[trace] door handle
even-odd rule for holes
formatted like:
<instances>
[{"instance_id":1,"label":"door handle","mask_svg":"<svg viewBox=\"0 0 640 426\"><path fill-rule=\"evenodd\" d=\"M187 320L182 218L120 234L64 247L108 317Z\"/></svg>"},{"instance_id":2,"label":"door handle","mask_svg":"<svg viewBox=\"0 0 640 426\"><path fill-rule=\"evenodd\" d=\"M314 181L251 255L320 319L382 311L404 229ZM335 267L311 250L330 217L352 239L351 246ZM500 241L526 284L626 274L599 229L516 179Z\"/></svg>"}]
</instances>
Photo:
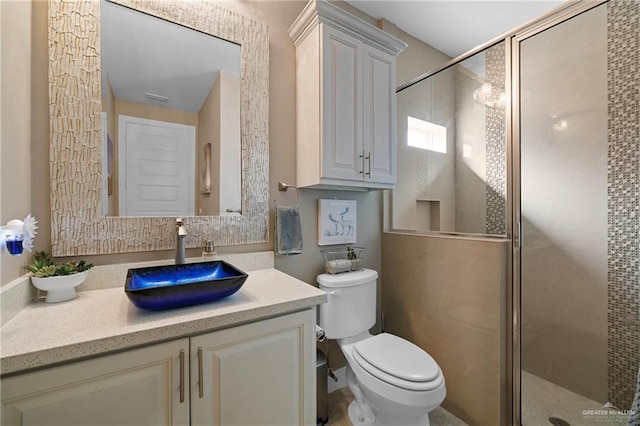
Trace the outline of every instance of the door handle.
<instances>
[{"instance_id":1,"label":"door handle","mask_svg":"<svg viewBox=\"0 0 640 426\"><path fill-rule=\"evenodd\" d=\"M180 351L179 359L180 365L179 367L180 371L180 382L179 386L180 390L180 403L183 403L185 399L185 386L184 388L185 382L185 350L183 349L181 350Z\"/></svg>"},{"instance_id":2,"label":"door handle","mask_svg":"<svg viewBox=\"0 0 640 426\"><path fill-rule=\"evenodd\" d=\"M203 351L202 347L198 347L197 351L198 361L198 379L199 393L199 397L201 400L204 396L203 375Z\"/></svg>"},{"instance_id":3,"label":"door handle","mask_svg":"<svg viewBox=\"0 0 640 426\"><path fill-rule=\"evenodd\" d=\"M364 176L365 172L365 163L364 150L360 156L359 154L359 158L362 159L362 169L359 173Z\"/></svg>"},{"instance_id":4,"label":"door handle","mask_svg":"<svg viewBox=\"0 0 640 426\"><path fill-rule=\"evenodd\" d=\"M370 179L371 177L371 154L369 151L367 158L366 156L366 160L368 161L368 172L366 174Z\"/></svg>"}]
</instances>

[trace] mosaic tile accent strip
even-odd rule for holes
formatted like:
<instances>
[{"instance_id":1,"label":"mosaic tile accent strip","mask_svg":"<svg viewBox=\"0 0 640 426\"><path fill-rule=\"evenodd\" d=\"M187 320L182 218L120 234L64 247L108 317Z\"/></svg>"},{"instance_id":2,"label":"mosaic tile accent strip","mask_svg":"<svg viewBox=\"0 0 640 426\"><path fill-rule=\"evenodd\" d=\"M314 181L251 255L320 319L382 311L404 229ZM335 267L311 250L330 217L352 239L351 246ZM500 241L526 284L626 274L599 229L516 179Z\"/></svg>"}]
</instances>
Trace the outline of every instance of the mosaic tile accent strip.
<instances>
[{"instance_id":1,"label":"mosaic tile accent strip","mask_svg":"<svg viewBox=\"0 0 640 426\"><path fill-rule=\"evenodd\" d=\"M636 393L636 375L640 361L640 145L640 10L640 0L611 0L607 6L608 54L607 63L608 85L608 302L608 387L609 401L620 409L629 409Z\"/></svg>"},{"instance_id":2,"label":"mosaic tile accent strip","mask_svg":"<svg viewBox=\"0 0 640 426\"><path fill-rule=\"evenodd\" d=\"M498 101L494 106L487 106L486 113L486 234L502 235L506 234L506 146L504 101ZM505 46L502 42L486 50L485 56L487 81L492 85L493 93L505 93L505 75L506 71L505 62Z\"/></svg>"}]
</instances>

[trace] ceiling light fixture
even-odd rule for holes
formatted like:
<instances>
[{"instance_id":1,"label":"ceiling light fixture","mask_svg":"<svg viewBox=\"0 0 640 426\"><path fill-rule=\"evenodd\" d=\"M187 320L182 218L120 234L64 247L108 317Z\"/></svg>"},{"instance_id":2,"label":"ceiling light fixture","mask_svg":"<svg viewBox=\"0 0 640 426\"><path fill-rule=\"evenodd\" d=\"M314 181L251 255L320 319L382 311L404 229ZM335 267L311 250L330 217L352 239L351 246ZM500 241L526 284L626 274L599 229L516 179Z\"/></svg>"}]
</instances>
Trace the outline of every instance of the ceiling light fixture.
<instances>
[{"instance_id":1,"label":"ceiling light fixture","mask_svg":"<svg viewBox=\"0 0 640 426\"><path fill-rule=\"evenodd\" d=\"M151 93L146 93L145 96L150 99L157 100L162 102L166 102L170 99L167 97Z\"/></svg>"}]
</instances>

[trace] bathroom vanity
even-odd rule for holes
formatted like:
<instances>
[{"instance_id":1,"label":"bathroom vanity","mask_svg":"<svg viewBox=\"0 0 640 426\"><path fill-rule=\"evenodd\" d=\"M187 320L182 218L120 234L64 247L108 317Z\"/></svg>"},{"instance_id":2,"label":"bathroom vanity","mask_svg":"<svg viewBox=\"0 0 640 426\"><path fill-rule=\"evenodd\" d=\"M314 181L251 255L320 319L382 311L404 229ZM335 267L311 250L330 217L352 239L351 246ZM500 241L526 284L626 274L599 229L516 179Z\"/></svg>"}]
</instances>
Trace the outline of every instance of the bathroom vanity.
<instances>
[{"instance_id":1,"label":"bathroom vanity","mask_svg":"<svg viewBox=\"0 0 640 426\"><path fill-rule=\"evenodd\" d=\"M315 306L326 301L325 292L274 269L253 270L240 292L218 302L172 310L155 312L139 310L130 303L121 287L80 292L77 298L67 303L48 304L38 301L28 306L1 328L1 368L2 424L122 424L202 424L211 425L234 424L313 424L315 420Z\"/></svg>"}]
</instances>

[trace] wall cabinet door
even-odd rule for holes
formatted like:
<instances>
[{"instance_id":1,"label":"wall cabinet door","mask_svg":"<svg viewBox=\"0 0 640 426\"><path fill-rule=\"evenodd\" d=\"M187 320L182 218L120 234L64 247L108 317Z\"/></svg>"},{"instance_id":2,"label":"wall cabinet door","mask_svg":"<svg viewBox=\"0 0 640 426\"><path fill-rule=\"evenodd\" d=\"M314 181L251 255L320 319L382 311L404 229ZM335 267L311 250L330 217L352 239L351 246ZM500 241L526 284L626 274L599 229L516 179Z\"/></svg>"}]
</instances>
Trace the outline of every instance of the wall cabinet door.
<instances>
[{"instance_id":1,"label":"wall cabinet door","mask_svg":"<svg viewBox=\"0 0 640 426\"><path fill-rule=\"evenodd\" d=\"M321 149L322 163L321 178L363 181L363 139L362 128L363 122L362 99L362 66L363 42L329 26L324 26L322 33L322 50L323 54L322 73L323 78L322 91L322 123L323 139Z\"/></svg>"},{"instance_id":2,"label":"wall cabinet door","mask_svg":"<svg viewBox=\"0 0 640 426\"><path fill-rule=\"evenodd\" d=\"M363 122L364 129L363 136L364 140L363 147L365 160L364 179L370 182L395 184L397 179L396 163L397 141L396 132L395 57L373 47L367 46L364 53L363 88L364 111Z\"/></svg>"},{"instance_id":3,"label":"wall cabinet door","mask_svg":"<svg viewBox=\"0 0 640 426\"><path fill-rule=\"evenodd\" d=\"M326 2L311 2L291 26L289 33L296 46L297 96L297 182L300 187L355 189L392 189L397 181L396 160L396 116L395 77L396 56L408 45L400 40Z\"/></svg>"},{"instance_id":4,"label":"wall cabinet door","mask_svg":"<svg viewBox=\"0 0 640 426\"><path fill-rule=\"evenodd\" d=\"M322 178L358 181L364 181L365 185L380 183L394 184L396 180L395 69L395 57L369 45L348 34L328 26L323 26L323 61L322 65L323 87L322 119L323 123L322 158Z\"/></svg>"},{"instance_id":5,"label":"wall cabinet door","mask_svg":"<svg viewBox=\"0 0 640 426\"><path fill-rule=\"evenodd\" d=\"M315 318L314 309L248 324L191 338L191 401L193 425L304 425L315 424L316 419L315 404L315 335L314 330Z\"/></svg>"},{"instance_id":6,"label":"wall cabinet door","mask_svg":"<svg viewBox=\"0 0 640 426\"><path fill-rule=\"evenodd\" d=\"M63 425L67 426L130 425L189 425L189 398L186 386L188 382L188 367L180 361L188 362L188 338L62 366L2 379L2 425ZM184 373L185 388L181 389L181 369Z\"/></svg>"}]
</instances>

